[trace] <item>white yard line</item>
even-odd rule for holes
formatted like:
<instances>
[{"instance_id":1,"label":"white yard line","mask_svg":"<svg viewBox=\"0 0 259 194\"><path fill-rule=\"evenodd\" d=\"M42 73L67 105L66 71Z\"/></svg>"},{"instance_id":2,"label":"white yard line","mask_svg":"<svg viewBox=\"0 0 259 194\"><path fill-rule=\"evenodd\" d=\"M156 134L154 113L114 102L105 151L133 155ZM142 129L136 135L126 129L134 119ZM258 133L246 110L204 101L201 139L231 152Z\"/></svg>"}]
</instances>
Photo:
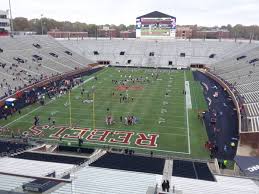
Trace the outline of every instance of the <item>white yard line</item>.
<instances>
[{"instance_id":1,"label":"white yard line","mask_svg":"<svg viewBox=\"0 0 259 194\"><path fill-rule=\"evenodd\" d=\"M42 108L43 107L45 106L40 106L27 113L18 118L3 126L5 128L14 123L17 121L18 121L23 118ZM85 80L82 84L78 85L73 88L72 89L72 90L75 89L89 81L92 81L90 80L94 79L94 77L90 77L89 79ZM51 103L57 99L57 96L55 99L51 100L45 104L47 105Z\"/></svg>"},{"instance_id":2,"label":"white yard line","mask_svg":"<svg viewBox=\"0 0 259 194\"><path fill-rule=\"evenodd\" d=\"M185 81L185 88L186 96L185 94L186 98L186 105L188 109L192 109L192 103L190 89L189 81Z\"/></svg>"},{"instance_id":3,"label":"white yard line","mask_svg":"<svg viewBox=\"0 0 259 194\"><path fill-rule=\"evenodd\" d=\"M187 103L187 97L185 94L185 106L186 110L185 108L186 113L186 117L187 131L188 145L188 153L191 154L190 137L190 133L189 122L189 115L188 110L189 112L188 107L186 101ZM184 70L184 80L186 83L186 75ZM186 91L186 88L185 89Z\"/></svg>"},{"instance_id":4,"label":"white yard line","mask_svg":"<svg viewBox=\"0 0 259 194\"><path fill-rule=\"evenodd\" d=\"M20 117L18 117L18 118L3 126L3 128L5 128L10 125L23 118L29 115L43 107L44 106L40 106L36 108L29 112L25 114ZM54 101L55 100L51 100L47 103L45 104L47 105Z\"/></svg>"}]
</instances>

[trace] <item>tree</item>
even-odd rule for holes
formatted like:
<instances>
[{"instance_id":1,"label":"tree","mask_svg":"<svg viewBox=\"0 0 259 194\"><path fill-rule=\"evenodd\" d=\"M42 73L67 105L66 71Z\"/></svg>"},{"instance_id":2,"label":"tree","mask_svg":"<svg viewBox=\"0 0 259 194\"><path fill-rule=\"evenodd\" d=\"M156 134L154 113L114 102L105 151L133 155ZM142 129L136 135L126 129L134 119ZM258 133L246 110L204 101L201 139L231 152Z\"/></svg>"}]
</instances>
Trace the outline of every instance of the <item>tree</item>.
<instances>
[{"instance_id":1,"label":"tree","mask_svg":"<svg viewBox=\"0 0 259 194\"><path fill-rule=\"evenodd\" d=\"M120 31L124 31L128 30L131 31L135 30L135 25L127 25L121 24L117 26L113 24L98 25L94 24L89 24L78 22L73 23L69 21L57 21L53 19L49 18L35 19L28 20L27 18L21 17L17 17L13 20L14 26L14 31L35 31L37 34L41 34L42 29L41 28L41 23L42 25L44 34L53 29L64 31L73 31L88 32L89 37L95 37L97 29L102 29L105 25L111 29L115 29L118 35ZM235 38L236 35L238 39L249 39L252 35L253 39L259 39L259 26L254 25L250 26L244 26L240 24L233 26L229 24L226 26L221 26L221 29L228 30L230 33L230 38ZM211 30L212 28L216 28L219 26L209 27L204 26L200 26L194 25L196 26L192 26L193 31L200 30Z\"/></svg>"},{"instance_id":2,"label":"tree","mask_svg":"<svg viewBox=\"0 0 259 194\"><path fill-rule=\"evenodd\" d=\"M14 30L15 31L30 31L31 27L30 29L30 25L28 19L23 17L17 17L13 20Z\"/></svg>"},{"instance_id":3,"label":"tree","mask_svg":"<svg viewBox=\"0 0 259 194\"><path fill-rule=\"evenodd\" d=\"M127 29L126 25L122 24L121 24L118 26L118 30L121 31L126 31Z\"/></svg>"},{"instance_id":4,"label":"tree","mask_svg":"<svg viewBox=\"0 0 259 194\"><path fill-rule=\"evenodd\" d=\"M128 25L127 28L127 30L135 30L135 27L137 26L133 25Z\"/></svg>"},{"instance_id":5,"label":"tree","mask_svg":"<svg viewBox=\"0 0 259 194\"><path fill-rule=\"evenodd\" d=\"M95 37L96 36L97 26L96 24L88 24L87 27L88 35L92 37Z\"/></svg>"}]
</instances>

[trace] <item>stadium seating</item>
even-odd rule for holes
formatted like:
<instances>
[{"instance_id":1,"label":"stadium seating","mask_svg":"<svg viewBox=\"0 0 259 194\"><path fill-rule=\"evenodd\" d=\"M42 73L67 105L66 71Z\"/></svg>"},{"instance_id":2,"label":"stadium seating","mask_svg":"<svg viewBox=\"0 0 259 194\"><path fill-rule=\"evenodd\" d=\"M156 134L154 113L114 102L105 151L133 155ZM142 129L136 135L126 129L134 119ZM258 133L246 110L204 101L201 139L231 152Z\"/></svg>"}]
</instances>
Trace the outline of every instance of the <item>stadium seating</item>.
<instances>
[{"instance_id":1,"label":"stadium seating","mask_svg":"<svg viewBox=\"0 0 259 194\"><path fill-rule=\"evenodd\" d=\"M75 173L75 179L73 182L73 188L70 184L66 184L52 193L55 194L64 194L73 193L96 194L102 194L106 193L119 194L141 194L146 193L148 186L152 186L154 187L157 183L160 184L160 180L162 179L162 175L149 174L137 172L133 172L117 170L104 168L94 167L86 167Z\"/></svg>"},{"instance_id":2,"label":"stadium seating","mask_svg":"<svg viewBox=\"0 0 259 194\"><path fill-rule=\"evenodd\" d=\"M148 187L155 187L157 183L159 189L157 190L161 190L162 175L159 175L128 171L112 169L102 168L98 167L86 166L75 173L75 178L72 184L66 184L60 187L52 193L55 194L61 194L76 193L93 194L91 193L100 194L108 193L119 194L130 194L128 193L140 194L147 193ZM227 194L232 194L236 193L245 194L256 194L258 191L258 187L255 182L249 179L221 176L215 176L216 181L209 181L172 176L170 186L171 184L171 193L174 187L177 192L175 193L200 194L208 194L206 193L215 194L221 191Z\"/></svg>"},{"instance_id":3,"label":"stadium seating","mask_svg":"<svg viewBox=\"0 0 259 194\"><path fill-rule=\"evenodd\" d=\"M245 107L246 107L248 111L248 115L251 116L259 116L259 103L253 103L251 104L246 104Z\"/></svg>"},{"instance_id":4,"label":"stadium seating","mask_svg":"<svg viewBox=\"0 0 259 194\"><path fill-rule=\"evenodd\" d=\"M22 186L24 191L36 191L42 193L58 185L59 184L61 183L56 181L51 180L41 179L37 179L35 180L34 180L30 182L23 184L23 186ZM44 177L55 177L55 172L51 173L50 173L46 176ZM66 176L62 176L62 178L69 177L71 176L67 175Z\"/></svg>"},{"instance_id":5,"label":"stadium seating","mask_svg":"<svg viewBox=\"0 0 259 194\"><path fill-rule=\"evenodd\" d=\"M91 166L106 168L123 170L148 173L158 174L162 174L163 172L164 165L165 161L165 159L157 158L146 157L133 155L127 155L112 153L108 153L104 155L99 159L90 165Z\"/></svg>"},{"instance_id":6,"label":"stadium seating","mask_svg":"<svg viewBox=\"0 0 259 194\"><path fill-rule=\"evenodd\" d=\"M259 100L259 71L258 66L259 68L259 62L257 59L259 55L259 46L249 49L243 51L242 54L230 57L213 65L213 72L219 76L228 83L236 89L242 98L245 110L246 110L248 131L256 132L259 131L259 108L258 104Z\"/></svg>"},{"instance_id":7,"label":"stadium seating","mask_svg":"<svg viewBox=\"0 0 259 194\"><path fill-rule=\"evenodd\" d=\"M5 141L0 141L0 154L3 155L7 155L11 153L13 153L20 152L20 151L28 149L30 146L28 144L20 143Z\"/></svg>"},{"instance_id":8,"label":"stadium seating","mask_svg":"<svg viewBox=\"0 0 259 194\"><path fill-rule=\"evenodd\" d=\"M258 132L259 128L259 49L258 44L248 44L244 42L234 42L209 40L205 41L195 40L190 41L186 40L127 40L115 39L111 40L103 39L96 40L92 39L86 39L81 41L67 40L58 41L46 36L31 36L0 39L1 50L0 55L0 96L9 95L19 88L39 81L50 76L65 73L84 66L95 61L111 61L112 65L119 65L149 67L162 67L185 68L192 64L205 64L211 67L211 71L219 76L237 91L243 99L248 121L249 131ZM35 176L45 176L55 171L58 177L63 177L64 173L70 171L75 165L79 165L87 161L89 162L75 169L73 184L62 184L52 193L56 194L79 193L88 193L101 194L105 193L122 194L130 193L139 194L146 193L148 187L161 184L165 161L164 159L134 155L107 153L92 163L87 158L74 156L65 156L61 154L50 154L30 152L24 152L11 158L5 157L0 159L0 171L11 173ZM175 185L177 190L182 190L186 193L217 193L218 188L227 193L255 193L259 190L254 182L250 180L219 176L213 177L206 163L174 160L173 164L171 185ZM0 175L0 190L8 190L20 187L24 183L43 184L42 180L37 180ZM27 148L27 144L17 144L5 142L0 142L0 152L7 152L14 153ZM78 152L78 147L59 146L57 150L65 152ZM95 149L81 148L80 153L92 154ZM51 183L45 188L49 188L57 184Z\"/></svg>"},{"instance_id":9,"label":"stadium seating","mask_svg":"<svg viewBox=\"0 0 259 194\"><path fill-rule=\"evenodd\" d=\"M172 175L175 176L183 177L188 178L196 179L197 175L196 177L195 170L193 164L194 163L190 161L186 161L174 160L173 165L173 170Z\"/></svg>"},{"instance_id":10,"label":"stadium seating","mask_svg":"<svg viewBox=\"0 0 259 194\"><path fill-rule=\"evenodd\" d=\"M206 163L195 162L189 161L178 160L174 160L173 163L173 167L172 172L173 176L177 176L187 178L197 179L211 181L215 181L215 180Z\"/></svg>"},{"instance_id":11,"label":"stadium seating","mask_svg":"<svg viewBox=\"0 0 259 194\"><path fill-rule=\"evenodd\" d=\"M94 150L93 148L85 148L81 147L80 150L78 147L68 146L59 145L58 147L58 151L69 152L78 152L82 153L91 154L95 151Z\"/></svg>"},{"instance_id":12,"label":"stadium seating","mask_svg":"<svg viewBox=\"0 0 259 194\"><path fill-rule=\"evenodd\" d=\"M237 194L235 193L242 194L254 194L258 193L258 187L255 182L249 179L237 178L234 177L218 176L215 177L217 181L215 182L200 180L195 180L186 178L176 177L173 176L171 180L171 185L174 185L176 190L183 191L184 194L217 194L220 192L219 191L224 193L225 194Z\"/></svg>"},{"instance_id":13,"label":"stadium seating","mask_svg":"<svg viewBox=\"0 0 259 194\"><path fill-rule=\"evenodd\" d=\"M207 164L206 163L194 162L194 167L197 175L197 179L211 181L215 181L215 180L210 170L209 169Z\"/></svg>"},{"instance_id":14,"label":"stadium seating","mask_svg":"<svg viewBox=\"0 0 259 194\"><path fill-rule=\"evenodd\" d=\"M255 92L251 92L242 94L240 95L243 96L245 102L248 103L259 102L259 91Z\"/></svg>"},{"instance_id":15,"label":"stadium seating","mask_svg":"<svg viewBox=\"0 0 259 194\"><path fill-rule=\"evenodd\" d=\"M46 162L30 160L13 158L6 157L4 158L0 158L0 171L3 172L17 174L23 175L38 176L45 176L55 171L57 176L57 177L70 170L74 167L74 165L68 164L55 163L51 162Z\"/></svg>"},{"instance_id":16,"label":"stadium seating","mask_svg":"<svg viewBox=\"0 0 259 194\"><path fill-rule=\"evenodd\" d=\"M100 39L97 40L93 39L86 39L78 41L76 40L60 40L60 43L81 55L86 57L94 61L99 61L106 60L110 61L112 65L120 65L143 66L164 67L185 68L192 64L204 64L208 65L241 53L246 50L257 47L257 44L247 44L247 42L222 41L214 40L208 40L204 41L200 40L158 40L136 39L124 39L126 40L118 39ZM148 56L152 51L155 56ZM181 57L181 53L185 53L185 57ZM98 52L98 56L94 54L94 51ZM169 61L172 61L172 65L169 66ZM128 60L132 60L130 64L128 64ZM123 51L124 55L119 54ZM214 57L209 57L213 54Z\"/></svg>"},{"instance_id":17,"label":"stadium seating","mask_svg":"<svg viewBox=\"0 0 259 194\"><path fill-rule=\"evenodd\" d=\"M18 158L30 160L42 161L49 162L61 163L68 164L73 164L78 165L87 161L87 159L82 157L71 156L67 156L61 155L40 153L30 152L23 152L23 153L16 155L13 157Z\"/></svg>"},{"instance_id":18,"label":"stadium seating","mask_svg":"<svg viewBox=\"0 0 259 194\"><path fill-rule=\"evenodd\" d=\"M93 62L75 53L72 55L65 54L65 50L72 54L73 52L63 46L58 42L51 38L47 36L15 36L14 38L6 37L0 38L0 44L4 52L0 53L0 66L1 70L0 75L1 75L0 84L0 96L8 95L13 92L20 87L34 83L39 81L44 78L74 70L76 68L84 67ZM49 53L55 53L56 57L51 56ZM38 44L41 47L34 47Z\"/></svg>"},{"instance_id":19,"label":"stadium seating","mask_svg":"<svg viewBox=\"0 0 259 194\"><path fill-rule=\"evenodd\" d=\"M26 178L18 177L14 176L2 175L0 175L0 193L2 194L2 191L10 191L18 187L22 186L23 183L28 182L33 180L34 179Z\"/></svg>"}]
</instances>

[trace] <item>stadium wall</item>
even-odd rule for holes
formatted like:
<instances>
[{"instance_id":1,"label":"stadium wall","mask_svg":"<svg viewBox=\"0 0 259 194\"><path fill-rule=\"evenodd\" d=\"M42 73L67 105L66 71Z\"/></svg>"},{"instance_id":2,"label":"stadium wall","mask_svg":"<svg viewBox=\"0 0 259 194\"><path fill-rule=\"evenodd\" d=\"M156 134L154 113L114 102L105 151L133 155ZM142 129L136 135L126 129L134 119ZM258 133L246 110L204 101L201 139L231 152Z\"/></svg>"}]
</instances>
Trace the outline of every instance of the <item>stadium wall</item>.
<instances>
[{"instance_id":1,"label":"stadium wall","mask_svg":"<svg viewBox=\"0 0 259 194\"><path fill-rule=\"evenodd\" d=\"M244 132L240 133L240 142L241 146L244 145L248 145L255 149L258 149L259 147L259 142L258 144L259 136L259 132L252 132L254 133L248 132Z\"/></svg>"}]
</instances>

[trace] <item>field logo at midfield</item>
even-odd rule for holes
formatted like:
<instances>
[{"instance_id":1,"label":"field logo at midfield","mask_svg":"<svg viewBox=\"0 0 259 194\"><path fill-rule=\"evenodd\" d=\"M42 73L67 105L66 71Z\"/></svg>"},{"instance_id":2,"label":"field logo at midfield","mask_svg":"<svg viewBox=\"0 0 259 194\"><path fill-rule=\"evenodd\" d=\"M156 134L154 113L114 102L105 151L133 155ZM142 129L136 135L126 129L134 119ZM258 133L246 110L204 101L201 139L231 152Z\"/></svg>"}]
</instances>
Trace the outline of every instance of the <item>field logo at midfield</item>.
<instances>
[{"instance_id":1,"label":"field logo at midfield","mask_svg":"<svg viewBox=\"0 0 259 194\"><path fill-rule=\"evenodd\" d=\"M142 90L145 88L142 86L131 86L119 85L114 88L118 91L124 91L128 90L137 91Z\"/></svg>"},{"instance_id":2,"label":"field logo at midfield","mask_svg":"<svg viewBox=\"0 0 259 194\"><path fill-rule=\"evenodd\" d=\"M129 145L133 144L136 146L140 147L153 148L157 148L157 141L159 137L159 134L129 131L112 130L108 129L98 129L82 128L76 127L72 128L65 126L54 126L44 125L42 126L34 126L29 129L29 131L33 136L38 137L44 135L45 130L53 132L47 138L57 139L57 140L61 139L70 140L78 140L78 138L82 138L86 142L92 143L91 142L103 144L106 143L112 144Z\"/></svg>"}]
</instances>

